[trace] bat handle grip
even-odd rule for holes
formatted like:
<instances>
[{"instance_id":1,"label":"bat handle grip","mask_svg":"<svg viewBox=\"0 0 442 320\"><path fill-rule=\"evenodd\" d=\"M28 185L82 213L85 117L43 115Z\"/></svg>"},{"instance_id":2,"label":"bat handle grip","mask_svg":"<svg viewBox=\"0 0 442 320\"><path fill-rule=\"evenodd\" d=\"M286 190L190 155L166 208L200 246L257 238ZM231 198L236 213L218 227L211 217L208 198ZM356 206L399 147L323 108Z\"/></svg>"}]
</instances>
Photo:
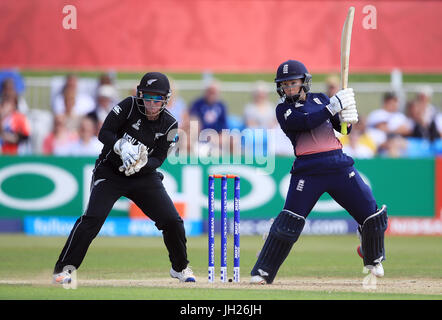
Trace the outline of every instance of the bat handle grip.
<instances>
[{"instance_id":1,"label":"bat handle grip","mask_svg":"<svg viewBox=\"0 0 442 320\"><path fill-rule=\"evenodd\" d=\"M347 124L348 123L344 122L342 123L341 124L341 134L346 135L347 135Z\"/></svg>"},{"instance_id":2,"label":"bat handle grip","mask_svg":"<svg viewBox=\"0 0 442 320\"><path fill-rule=\"evenodd\" d=\"M347 135L347 129L348 127L346 122L342 122L341 125L341 134L343 135ZM342 78L342 89L348 88L347 87L347 76L346 76Z\"/></svg>"}]
</instances>

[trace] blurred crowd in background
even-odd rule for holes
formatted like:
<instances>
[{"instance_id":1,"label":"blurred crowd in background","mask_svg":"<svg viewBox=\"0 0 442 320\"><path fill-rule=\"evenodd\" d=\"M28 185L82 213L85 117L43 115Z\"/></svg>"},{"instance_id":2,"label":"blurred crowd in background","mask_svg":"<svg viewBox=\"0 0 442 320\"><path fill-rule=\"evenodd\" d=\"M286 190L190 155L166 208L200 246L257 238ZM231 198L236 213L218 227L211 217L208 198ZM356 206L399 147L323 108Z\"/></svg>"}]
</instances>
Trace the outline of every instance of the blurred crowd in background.
<instances>
[{"instance_id":1,"label":"blurred crowd in background","mask_svg":"<svg viewBox=\"0 0 442 320\"><path fill-rule=\"evenodd\" d=\"M423 85L417 88L417 93L404 103L404 107L400 109L400 97L398 93L392 92L385 92L379 106L366 116L360 116L357 124L353 125L351 134L346 136L337 135L343 145L343 151L354 158L370 158L375 156L396 158L401 157L422 157L435 156L442 153L442 112L432 103L433 91L431 86ZM339 79L335 77L329 77L326 82L328 97L333 96L339 89Z\"/></svg>"},{"instance_id":2,"label":"blurred crowd in background","mask_svg":"<svg viewBox=\"0 0 442 320\"><path fill-rule=\"evenodd\" d=\"M2 72L0 76L0 153L5 154L38 154L62 156L97 156L101 151L102 145L97 136L105 117L119 101L130 95L135 95L135 91L129 92L124 96L120 95L113 76L106 73L99 76L94 87L87 90L81 90L78 77L73 74L66 75L59 87L53 88L48 110L42 111L36 116L30 112L34 108L25 101L25 86L23 80L18 73ZM243 106L241 116L229 114L229 106L223 101L219 83L213 79L207 83L200 95L188 103L181 97L172 82L172 96L167 108L177 119L184 137L180 137L180 143L190 154L209 155L220 145L228 145L232 152L239 150L244 153L244 148L236 149L234 143L245 144L241 140L228 144L220 144L225 137L221 134L223 129L229 129L241 134L243 141L250 134L252 141L260 141L264 146L268 137L266 129L273 129L276 154L293 156L293 147L280 129L275 117L275 103L271 101L269 91L264 82L257 82L247 104ZM433 93L431 86L422 86L415 95L407 101L404 108L400 108L399 97L393 92L385 92L381 102L375 101L374 110L366 116L360 116L360 121L353 127L350 135L344 136L336 133L343 145L344 152L355 158L388 157L424 157L442 154L442 114L432 102ZM196 140L192 142L191 123L198 123L198 130L208 129L219 134L218 139ZM330 97L335 94L339 88L339 79L331 75L326 81L327 93Z\"/></svg>"}]
</instances>

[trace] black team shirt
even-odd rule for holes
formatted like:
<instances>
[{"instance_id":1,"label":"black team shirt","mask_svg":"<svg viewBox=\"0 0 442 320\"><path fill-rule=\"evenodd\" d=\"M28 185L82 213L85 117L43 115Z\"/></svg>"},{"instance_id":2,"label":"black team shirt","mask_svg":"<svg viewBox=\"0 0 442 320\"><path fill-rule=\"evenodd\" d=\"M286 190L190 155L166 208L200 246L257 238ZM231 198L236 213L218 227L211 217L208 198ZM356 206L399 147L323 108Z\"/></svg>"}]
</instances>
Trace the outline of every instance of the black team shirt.
<instances>
[{"instance_id":1,"label":"black team shirt","mask_svg":"<svg viewBox=\"0 0 442 320\"><path fill-rule=\"evenodd\" d=\"M149 121L146 116L140 112L135 97L127 97L115 106L108 114L99 133L98 139L104 144L104 146L96 162L95 170L101 166L110 167L116 174L125 175L124 172L120 172L118 169L122 164L121 156L114 152L113 147L117 140L124 138L135 145L140 142L146 145L149 154L147 164L138 172L128 177L140 176L147 173L151 173L161 166L164 161L167 157L168 151L171 146L177 139L176 130L179 127L177 121L166 108L161 112L157 120Z\"/></svg>"}]
</instances>

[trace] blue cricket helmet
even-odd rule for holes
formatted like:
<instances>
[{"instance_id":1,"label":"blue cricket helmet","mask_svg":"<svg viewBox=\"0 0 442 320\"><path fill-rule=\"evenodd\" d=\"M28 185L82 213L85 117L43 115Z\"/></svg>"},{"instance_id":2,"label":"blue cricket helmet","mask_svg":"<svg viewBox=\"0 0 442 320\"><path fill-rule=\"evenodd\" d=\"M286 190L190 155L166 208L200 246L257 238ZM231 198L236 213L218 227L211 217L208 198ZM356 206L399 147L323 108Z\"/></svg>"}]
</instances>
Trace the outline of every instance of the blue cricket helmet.
<instances>
[{"instance_id":1,"label":"blue cricket helmet","mask_svg":"<svg viewBox=\"0 0 442 320\"><path fill-rule=\"evenodd\" d=\"M275 82L277 87L277 92L280 96L286 100L290 98L291 101L287 101L294 103L300 98L300 93L290 97L287 97L284 91L281 86L281 82L290 80L299 79L303 79L302 90L306 93L310 90L311 86L311 82L312 78L304 64L299 61L295 60L287 60L279 65L276 74Z\"/></svg>"}]
</instances>

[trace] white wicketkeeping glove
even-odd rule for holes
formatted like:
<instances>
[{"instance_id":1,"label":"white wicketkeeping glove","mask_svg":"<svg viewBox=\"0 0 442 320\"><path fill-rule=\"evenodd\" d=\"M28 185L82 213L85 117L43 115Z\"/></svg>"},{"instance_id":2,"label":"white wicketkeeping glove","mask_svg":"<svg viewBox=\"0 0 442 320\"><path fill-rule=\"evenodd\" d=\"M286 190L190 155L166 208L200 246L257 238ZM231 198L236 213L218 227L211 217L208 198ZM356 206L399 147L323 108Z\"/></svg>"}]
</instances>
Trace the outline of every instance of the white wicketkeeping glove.
<instances>
[{"instance_id":1,"label":"white wicketkeeping glove","mask_svg":"<svg viewBox=\"0 0 442 320\"><path fill-rule=\"evenodd\" d=\"M339 116L340 121L352 124L354 124L358 122L358 114L357 110L356 105L352 105L340 111Z\"/></svg>"},{"instance_id":2,"label":"white wicketkeeping glove","mask_svg":"<svg viewBox=\"0 0 442 320\"><path fill-rule=\"evenodd\" d=\"M148 160L148 154L147 147L143 144L141 144L140 148L140 152L138 161L132 166L136 174L137 171L138 172L147 164Z\"/></svg>"},{"instance_id":3,"label":"white wicketkeeping glove","mask_svg":"<svg viewBox=\"0 0 442 320\"><path fill-rule=\"evenodd\" d=\"M122 160L123 166L126 171L129 167L130 167L136 163L139 158L140 152L141 144L136 145L132 145L130 142L125 139L121 138L123 139L120 139L115 143L113 148L115 153L119 154ZM120 171L122 171L121 168L120 166Z\"/></svg>"},{"instance_id":4,"label":"white wicketkeeping glove","mask_svg":"<svg viewBox=\"0 0 442 320\"><path fill-rule=\"evenodd\" d=\"M140 171L142 167L143 167L147 164L148 158L148 152L147 148L144 144L140 143L139 144L139 149L138 160L133 164L126 168L123 165L119 167L119 171L122 172L124 171L126 176L129 176L136 173Z\"/></svg>"},{"instance_id":5,"label":"white wicketkeeping glove","mask_svg":"<svg viewBox=\"0 0 442 320\"><path fill-rule=\"evenodd\" d=\"M330 99L330 103L327 107L327 108L332 115L333 116L337 113L344 109L351 107L352 105L356 105L353 89L352 88L348 88L339 91L332 97Z\"/></svg>"}]
</instances>

